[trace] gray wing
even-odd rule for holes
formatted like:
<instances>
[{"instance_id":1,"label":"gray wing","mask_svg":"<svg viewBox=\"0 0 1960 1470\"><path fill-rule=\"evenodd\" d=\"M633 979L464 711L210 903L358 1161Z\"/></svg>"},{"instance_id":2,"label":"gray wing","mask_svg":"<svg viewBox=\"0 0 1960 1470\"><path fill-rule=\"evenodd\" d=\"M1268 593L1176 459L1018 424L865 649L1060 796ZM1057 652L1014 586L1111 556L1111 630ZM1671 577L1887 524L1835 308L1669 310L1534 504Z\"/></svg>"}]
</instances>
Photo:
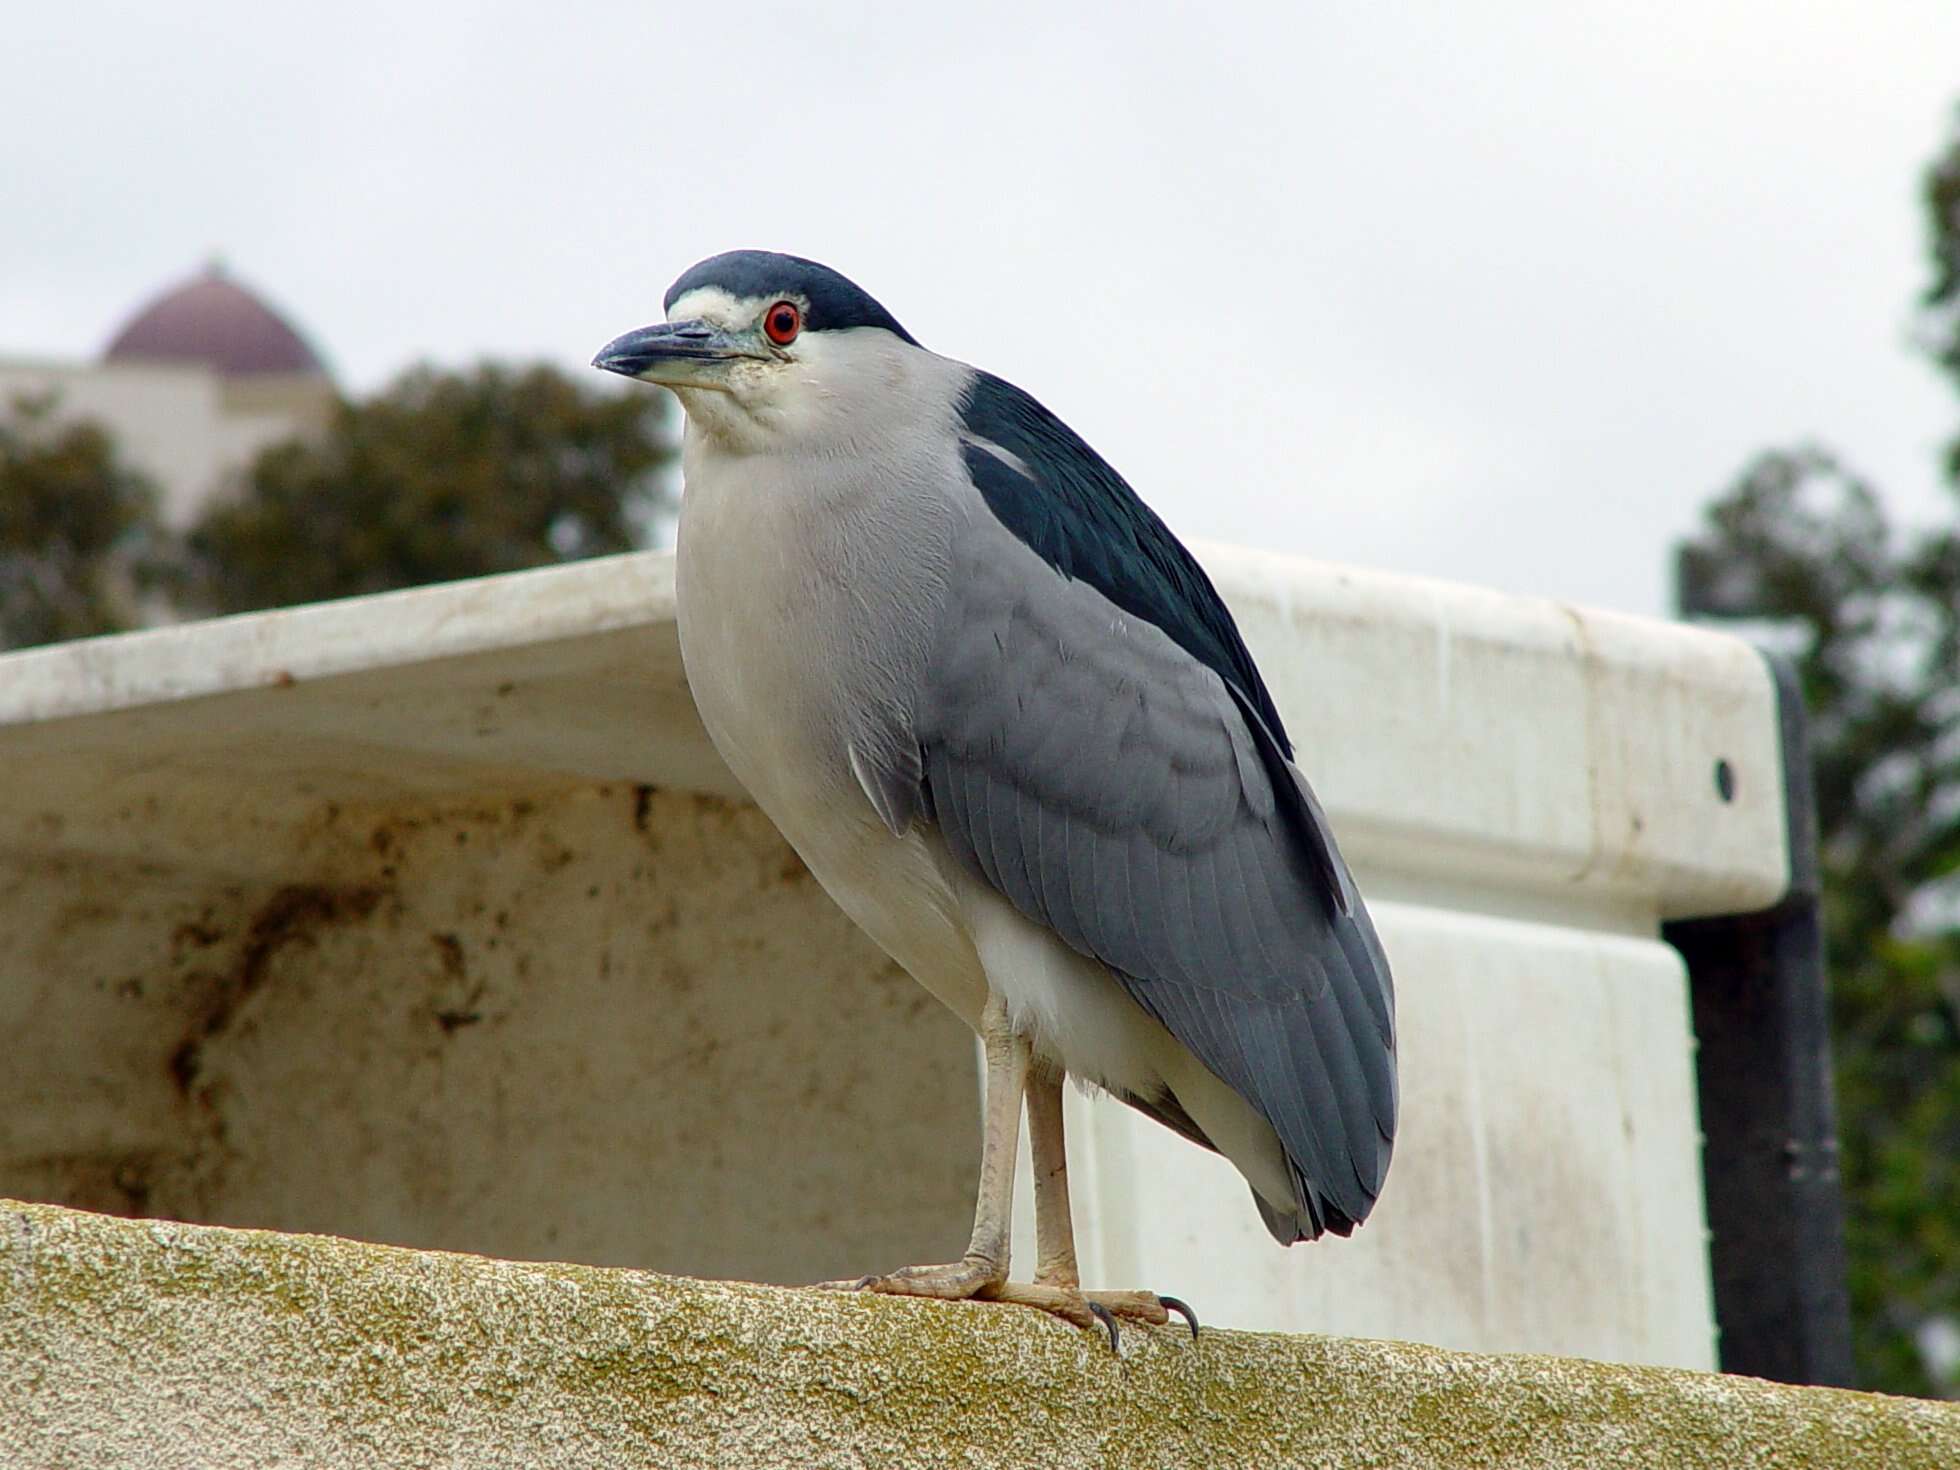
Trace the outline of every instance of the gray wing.
<instances>
[{"instance_id":1,"label":"gray wing","mask_svg":"<svg viewBox=\"0 0 1960 1470\"><path fill-rule=\"evenodd\" d=\"M1312 794L1243 695L1150 623L1125 613L1085 582L1067 579L1011 536L979 534L955 549L950 589L915 718L926 805L955 855L1024 913L1107 967L1135 1000L1274 1126L1293 1168L1301 1215L1292 1221L1261 1209L1282 1241L1348 1231L1370 1211L1387 1169L1397 1115L1392 982L1378 939ZM1190 1136L1173 1099L1133 1099L1140 1109Z\"/></svg>"}]
</instances>

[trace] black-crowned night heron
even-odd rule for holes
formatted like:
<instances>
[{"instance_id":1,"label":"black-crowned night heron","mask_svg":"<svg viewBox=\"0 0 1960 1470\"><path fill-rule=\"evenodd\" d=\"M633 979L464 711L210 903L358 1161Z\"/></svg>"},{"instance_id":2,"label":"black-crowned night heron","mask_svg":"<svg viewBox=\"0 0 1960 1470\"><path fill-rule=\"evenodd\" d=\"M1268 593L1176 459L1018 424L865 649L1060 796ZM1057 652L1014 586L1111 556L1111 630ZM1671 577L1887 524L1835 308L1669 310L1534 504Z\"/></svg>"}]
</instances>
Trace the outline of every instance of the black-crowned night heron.
<instances>
[{"instance_id":1,"label":"black-crowned night heron","mask_svg":"<svg viewBox=\"0 0 1960 1470\"><path fill-rule=\"evenodd\" d=\"M595 357L596 366L674 389L687 412L677 574L679 633L689 685L714 746L833 898L881 947L982 1036L988 1094L973 1237L963 1258L855 1282L876 1292L1030 1303L1077 1322L1166 1321L1165 1299L1148 1292L1082 1292L1076 1275L1059 1091L1065 1074L1102 1089L1239 1168L1272 1235L1283 1244L1351 1231L1374 1206L1389 1162L1397 1115L1392 979L1375 931L1235 622L1196 561L1113 469L1022 389L922 348L878 302L833 270L790 255L738 250L694 265L666 293L668 321L620 336ZM1025 1095L1031 1140L1039 1259L1032 1284L1006 1280L1014 1162Z\"/></svg>"}]
</instances>

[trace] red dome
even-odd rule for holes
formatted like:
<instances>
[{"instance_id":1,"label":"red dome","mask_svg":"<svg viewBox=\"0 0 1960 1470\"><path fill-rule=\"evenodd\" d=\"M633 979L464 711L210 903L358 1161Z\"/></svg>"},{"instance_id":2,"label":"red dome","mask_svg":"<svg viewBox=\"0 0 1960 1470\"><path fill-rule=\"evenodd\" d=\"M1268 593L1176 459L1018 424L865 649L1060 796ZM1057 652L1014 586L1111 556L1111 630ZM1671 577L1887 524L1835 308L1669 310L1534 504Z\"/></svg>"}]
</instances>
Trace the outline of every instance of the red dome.
<instances>
[{"instance_id":1,"label":"red dome","mask_svg":"<svg viewBox=\"0 0 1960 1470\"><path fill-rule=\"evenodd\" d=\"M163 293L139 312L114 336L103 357L110 362L162 361L204 363L228 378L266 374L326 374L322 362L299 334L278 313L213 265L200 275Z\"/></svg>"}]
</instances>

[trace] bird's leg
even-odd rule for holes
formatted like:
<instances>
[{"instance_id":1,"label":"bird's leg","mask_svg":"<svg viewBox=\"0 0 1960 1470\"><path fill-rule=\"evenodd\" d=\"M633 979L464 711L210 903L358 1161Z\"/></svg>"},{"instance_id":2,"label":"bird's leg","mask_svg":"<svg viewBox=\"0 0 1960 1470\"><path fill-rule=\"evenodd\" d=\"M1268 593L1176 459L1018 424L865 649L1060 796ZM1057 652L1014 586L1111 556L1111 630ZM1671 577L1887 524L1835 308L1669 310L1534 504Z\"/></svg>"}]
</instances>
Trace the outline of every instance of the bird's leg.
<instances>
[{"instance_id":1,"label":"bird's leg","mask_svg":"<svg viewBox=\"0 0 1960 1470\"><path fill-rule=\"evenodd\" d=\"M1029 1069L1029 1041L1014 1033L1004 1000L991 994L982 1013L981 1034L986 1062L985 1116L980 1175L972 1235L964 1258L951 1264L911 1267L851 1284L882 1293L961 1299L985 1294L1004 1281L1008 1270L1015 1165L1024 1085Z\"/></svg>"},{"instance_id":2,"label":"bird's leg","mask_svg":"<svg viewBox=\"0 0 1960 1470\"><path fill-rule=\"evenodd\" d=\"M1040 1307L1086 1327L1099 1323L1109 1332L1112 1347L1118 1346L1117 1316L1160 1325L1170 1320L1165 1300L1151 1292L1080 1290L1068 1186L1061 1071L1037 1064L1030 1068L1025 1086L1033 1173L1037 1244L1037 1266L1033 1283L1001 1282L982 1293L990 1299ZM1177 1303L1188 1318L1190 1311Z\"/></svg>"},{"instance_id":3,"label":"bird's leg","mask_svg":"<svg viewBox=\"0 0 1960 1470\"><path fill-rule=\"evenodd\" d=\"M1118 1316L1160 1325L1168 1320L1167 1306L1185 1314L1196 1334L1196 1320L1181 1302L1146 1292L1081 1291L1079 1284L1068 1192L1061 1071L1031 1064L1028 1040L1014 1033L1003 1000L991 995L982 1014L981 1034L986 1061L986 1093L982 1159L972 1235L963 1259L949 1264L907 1267L885 1275L825 1285L894 1294L949 1299L977 1298L1037 1307L1086 1328L1100 1324L1118 1346ZM1029 1116L1037 1231L1037 1277L1033 1283L1007 1282L1015 1165L1024 1095Z\"/></svg>"},{"instance_id":4,"label":"bird's leg","mask_svg":"<svg viewBox=\"0 0 1960 1470\"><path fill-rule=\"evenodd\" d=\"M1068 1184L1063 1112L1062 1073L1043 1067L1031 1068L1026 1087L1036 1220L1037 1254L1036 1283L1063 1288L1079 1286Z\"/></svg>"}]
</instances>

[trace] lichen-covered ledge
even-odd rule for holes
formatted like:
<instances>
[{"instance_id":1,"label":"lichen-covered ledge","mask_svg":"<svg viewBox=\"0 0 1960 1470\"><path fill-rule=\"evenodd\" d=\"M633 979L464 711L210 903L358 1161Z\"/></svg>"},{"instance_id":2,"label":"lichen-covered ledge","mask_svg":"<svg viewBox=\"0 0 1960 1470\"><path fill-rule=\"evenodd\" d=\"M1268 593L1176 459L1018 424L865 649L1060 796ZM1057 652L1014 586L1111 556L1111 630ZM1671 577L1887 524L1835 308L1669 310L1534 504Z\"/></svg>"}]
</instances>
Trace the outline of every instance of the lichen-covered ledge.
<instances>
[{"instance_id":1,"label":"lichen-covered ledge","mask_svg":"<svg viewBox=\"0 0 1960 1470\"><path fill-rule=\"evenodd\" d=\"M1472 1356L1403 1344L1210 1332L1195 1344L1177 1328L1131 1332L1119 1361L1100 1337L1022 1310L856 1297L395 1249L342 1240L137 1221L0 1201L0 1464L12 1466L578 1466L1283 1466L1887 1467L1960 1466L1960 1406L1551 1358Z\"/></svg>"}]
</instances>

